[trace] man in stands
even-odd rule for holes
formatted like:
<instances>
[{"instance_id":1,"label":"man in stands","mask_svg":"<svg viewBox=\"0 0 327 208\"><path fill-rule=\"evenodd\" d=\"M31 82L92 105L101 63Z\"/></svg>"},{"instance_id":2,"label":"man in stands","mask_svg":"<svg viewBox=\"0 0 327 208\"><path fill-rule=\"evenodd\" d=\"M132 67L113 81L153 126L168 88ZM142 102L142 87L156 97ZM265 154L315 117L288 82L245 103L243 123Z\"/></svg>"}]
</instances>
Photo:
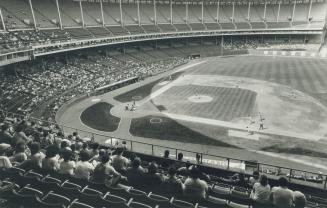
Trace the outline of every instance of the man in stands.
<instances>
[{"instance_id":1,"label":"man in stands","mask_svg":"<svg viewBox=\"0 0 327 208\"><path fill-rule=\"evenodd\" d=\"M294 191L293 196L293 204L294 202L293 207L296 208L304 208L306 203L306 198L304 194L299 191Z\"/></svg>"},{"instance_id":2,"label":"man in stands","mask_svg":"<svg viewBox=\"0 0 327 208\"><path fill-rule=\"evenodd\" d=\"M167 192L170 196L172 196L176 197L182 195L183 188L183 184L181 180L178 178L176 176L177 171L175 167L174 166L170 166L168 170L168 177L165 177L161 188Z\"/></svg>"},{"instance_id":3,"label":"man in stands","mask_svg":"<svg viewBox=\"0 0 327 208\"><path fill-rule=\"evenodd\" d=\"M139 180L143 178L145 174L145 170L144 169L141 165L141 161L140 158L136 157L136 159L135 157L132 163L132 166L130 167L126 170L126 174L128 181L131 185L140 185L143 181L144 180Z\"/></svg>"},{"instance_id":4,"label":"man in stands","mask_svg":"<svg viewBox=\"0 0 327 208\"><path fill-rule=\"evenodd\" d=\"M188 177L185 181L183 185L183 190L184 196L193 202L198 202L206 198L208 191L208 186L206 182L202 180L199 179L200 173L199 169L196 167L194 165L190 171L190 177Z\"/></svg>"},{"instance_id":5,"label":"man in stands","mask_svg":"<svg viewBox=\"0 0 327 208\"><path fill-rule=\"evenodd\" d=\"M155 162L151 162L148 167L148 171L145 176L144 180L143 180L145 185L148 186L152 186L152 189L155 186L159 186L162 182L163 181L163 177L158 173L158 166Z\"/></svg>"},{"instance_id":6,"label":"man in stands","mask_svg":"<svg viewBox=\"0 0 327 208\"><path fill-rule=\"evenodd\" d=\"M0 144L2 143L9 144L13 146L14 143L13 138L9 131L9 126L7 124L3 124L1 127L0 138Z\"/></svg>"},{"instance_id":7,"label":"man in stands","mask_svg":"<svg viewBox=\"0 0 327 208\"><path fill-rule=\"evenodd\" d=\"M292 206L293 202L293 191L289 189L288 188L288 180L284 177L280 177L278 181L279 185L280 186L274 187L272 188L271 192L270 199L274 205L278 208L289 208Z\"/></svg>"},{"instance_id":8,"label":"man in stands","mask_svg":"<svg viewBox=\"0 0 327 208\"><path fill-rule=\"evenodd\" d=\"M11 168L12 166L12 164L9 159L6 155L6 151L10 148L10 145L9 144L1 143L0 146L0 168Z\"/></svg>"},{"instance_id":9,"label":"man in stands","mask_svg":"<svg viewBox=\"0 0 327 208\"><path fill-rule=\"evenodd\" d=\"M109 163L110 159L109 155L105 154L100 158L101 162L95 168L93 174L93 181L99 183L105 183L105 182L113 177L115 178L120 177L120 173L117 172Z\"/></svg>"},{"instance_id":10,"label":"man in stands","mask_svg":"<svg viewBox=\"0 0 327 208\"><path fill-rule=\"evenodd\" d=\"M84 179L88 180L90 177L94 170L94 166L89 162L90 156L86 151L81 151L80 154L80 162L79 160L76 164L75 175L75 177L80 179Z\"/></svg>"},{"instance_id":11,"label":"man in stands","mask_svg":"<svg viewBox=\"0 0 327 208\"><path fill-rule=\"evenodd\" d=\"M124 150L124 149L120 147L118 148L117 148L116 152L117 154L113 156L112 161L112 165L115 169L116 170L121 173L127 172L126 171L129 164L129 160L125 157L123 156Z\"/></svg>"}]
</instances>

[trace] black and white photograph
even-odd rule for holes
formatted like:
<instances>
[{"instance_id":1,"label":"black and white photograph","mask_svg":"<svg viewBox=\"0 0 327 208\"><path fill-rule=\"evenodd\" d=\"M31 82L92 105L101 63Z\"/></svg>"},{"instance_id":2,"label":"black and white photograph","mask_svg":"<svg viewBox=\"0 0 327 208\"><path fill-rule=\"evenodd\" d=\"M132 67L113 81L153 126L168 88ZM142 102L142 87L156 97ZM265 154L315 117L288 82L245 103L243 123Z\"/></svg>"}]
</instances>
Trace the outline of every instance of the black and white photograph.
<instances>
[{"instance_id":1,"label":"black and white photograph","mask_svg":"<svg viewBox=\"0 0 327 208\"><path fill-rule=\"evenodd\" d=\"M0 208L327 208L327 0L0 0Z\"/></svg>"}]
</instances>

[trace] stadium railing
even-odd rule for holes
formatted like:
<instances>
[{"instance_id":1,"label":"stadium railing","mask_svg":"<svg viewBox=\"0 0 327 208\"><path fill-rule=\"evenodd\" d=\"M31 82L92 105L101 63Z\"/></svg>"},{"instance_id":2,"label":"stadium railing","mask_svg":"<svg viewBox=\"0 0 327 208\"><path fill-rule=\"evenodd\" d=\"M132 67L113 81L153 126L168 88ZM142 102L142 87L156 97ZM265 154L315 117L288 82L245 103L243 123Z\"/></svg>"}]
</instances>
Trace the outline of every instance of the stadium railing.
<instances>
[{"instance_id":1,"label":"stadium railing","mask_svg":"<svg viewBox=\"0 0 327 208\"><path fill-rule=\"evenodd\" d=\"M183 153L185 161L187 160L193 163L197 163L208 167L223 170L233 171L237 172L244 171L248 174L252 174L253 170L258 170L259 172L267 174L271 178L276 179L280 176L286 176L293 183L299 185L312 187L314 188L327 189L327 173L309 171L286 167L263 163L256 161L250 161L239 158L235 158L219 155L209 154L187 150L185 149L154 144L132 140L124 138L119 138L85 130L75 128L65 125L39 119L9 112L2 111L0 110L1 115L8 121L13 121L16 119L35 121L44 125L45 126L55 126L61 130L66 135L76 132L86 141L103 141L99 144L109 147L114 147L122 144L123 140L125 142L128 150L133 152L156 157L162 157L161 153L165 150L170 150L172 158L177 160L178 153Z\"/></svg>"}]
</instances>

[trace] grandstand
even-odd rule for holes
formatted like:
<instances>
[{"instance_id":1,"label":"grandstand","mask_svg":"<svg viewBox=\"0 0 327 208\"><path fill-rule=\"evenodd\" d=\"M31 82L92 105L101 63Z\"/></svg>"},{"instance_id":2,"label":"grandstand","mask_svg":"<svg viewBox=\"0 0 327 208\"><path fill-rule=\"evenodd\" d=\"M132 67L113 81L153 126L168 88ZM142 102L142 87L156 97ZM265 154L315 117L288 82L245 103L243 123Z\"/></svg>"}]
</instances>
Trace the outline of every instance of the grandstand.
<instances>
[{"instance_id":1,"label":"grandstand","mask_svg":"<svg viewBox=\"0 0 327 208\"><path fill-rule=\"evenodd\" d=\"M327 0L288 1L182 0L163 1L159 0L1 0L0 6L0 207L53 207L190 208L264 208L322 208L327 207L326 127L327 123L326 99L327 57L326 36ZM287 202L276 200L278 189L290 193ZM258 188L266 188L266 199L258 198ZM265 177L267 175L268 185L261 185Z\"/></svg>"}]
</instances>

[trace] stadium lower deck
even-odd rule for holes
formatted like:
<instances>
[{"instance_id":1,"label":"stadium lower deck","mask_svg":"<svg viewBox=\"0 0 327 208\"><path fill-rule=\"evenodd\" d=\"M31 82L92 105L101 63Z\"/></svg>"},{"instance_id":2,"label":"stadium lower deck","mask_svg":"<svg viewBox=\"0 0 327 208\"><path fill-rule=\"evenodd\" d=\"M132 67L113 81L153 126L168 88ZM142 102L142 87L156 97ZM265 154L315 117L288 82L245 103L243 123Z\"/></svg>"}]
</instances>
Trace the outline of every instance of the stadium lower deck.
<instances>
[{"instance_id":1,"label":"stadium lower deck","mask_svg":"<svg viewBox=\"0 0 327 208\"><path fill-rule=\"evenodd\" d=\"M289 58L270 56L243 55L239 56L215 57L196 60L174 70L99 96L92 96L79 102L63 107L57 117L59 123L76 128L124 139L182 149L227 157L237 157L246 160L255 160L265 163L299 169L320 171L325 170L326 160L322 158L326 148L326 136L327 116L326 102L324 98L327 88L325 80L327 73L325 68L327 60L310 58ZM151 148L146 148L140 144L134 144L133 148L147 153L151 153ZM97 136L96 140L103 143L110 142L105 136ZM165 148L156 147L155 154L161 154ZM213 164L217 158L207 157L207 162ZM264 129L259 131L260 118L263 120ZM194 155L188 154L187 158L195 160ZM129 110L135 102L134 110ZM322 156L320 160L312 156L318 156Z\"/></svg>"}]
</instances>

